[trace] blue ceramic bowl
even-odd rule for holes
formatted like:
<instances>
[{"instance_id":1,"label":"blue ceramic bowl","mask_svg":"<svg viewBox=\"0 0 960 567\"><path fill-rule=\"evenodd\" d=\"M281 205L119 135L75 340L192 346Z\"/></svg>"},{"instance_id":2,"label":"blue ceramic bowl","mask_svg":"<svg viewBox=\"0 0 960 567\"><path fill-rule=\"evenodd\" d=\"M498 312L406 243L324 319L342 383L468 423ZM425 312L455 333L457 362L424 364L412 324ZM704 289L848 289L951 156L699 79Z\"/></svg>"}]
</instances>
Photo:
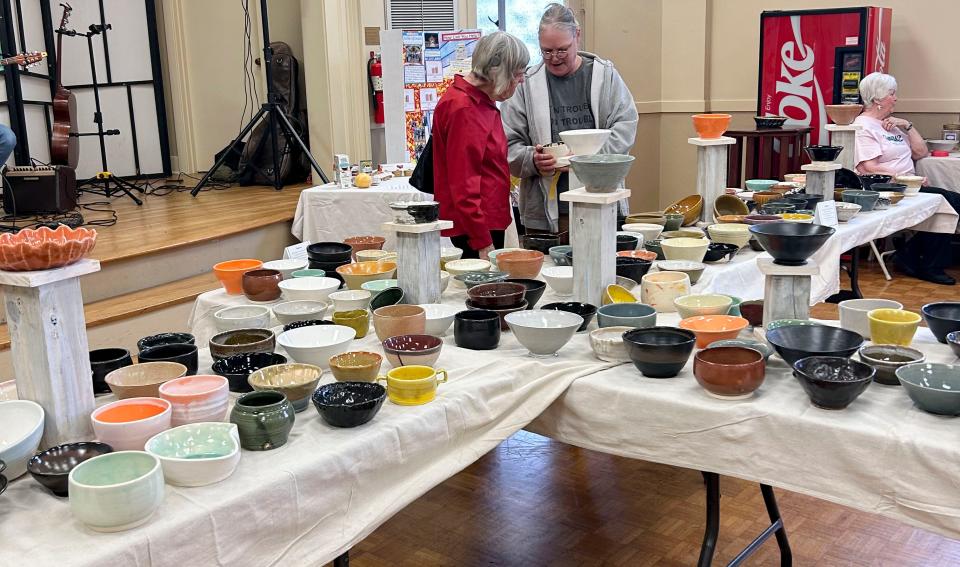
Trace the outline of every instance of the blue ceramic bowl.
<instances>
[{"instance_id":1,"label":"blue ceramic bowl","mask_svg":"<svg viewBox=\"0 0 960 567\"><path fill-rule=\"evenodd\" d=\"M758 192L767 190L780 182L776 180L764 179L752 179L745 181L745 186L748 191Z\"/></svg>"},{"instance_id":2,"label":"blue ceramic bowl","mask_svg":"<svg viewBox=\"0 0 960 567\"><path fill-rule=\"evenodd\" d=\"M557 266L564 266L571 265L566 256L566 253L572 251L572 245L561 245L551 247L548 252L550 257Z\"/></svg>"},{"instance_id":3,"label":"blue ceramic bowl","mask_svg":"<svg viewBox=\"0 0 960 567\"><path fill-rule=\"evenodd\" d=\"M598 325L602 328L606 327L621 326L636 328L647 328L655 326L657 316L656 309L649 305L638 303L614 303L600 307L597 313Z\"/></svg>"},{"instance_id":4,"label":"blue ceramic bowl","mask_svg":"<svg viewBox=\"0 0 960 567\"><path fill-rule=\"evenodd\" d=\"M897 378L915 404L921 409L932 414L955 416L960 414L960 366L949 364L927 363L917 363L898 368L896 372Z\"/></svg>"},{"instance_id":5,"label":"blue ceramic bowl","mask_svg":"<svg viewBox=\"0 0 960 567\"><path fill-rule=\"evenodd\" d=\"M853 190L844 190L842 193L842 199L844 202L853 203L861 205L861 212L868 212L873 210L876 205L879 198L879 193L875 191Z\"/></svg>"}]
</instances>

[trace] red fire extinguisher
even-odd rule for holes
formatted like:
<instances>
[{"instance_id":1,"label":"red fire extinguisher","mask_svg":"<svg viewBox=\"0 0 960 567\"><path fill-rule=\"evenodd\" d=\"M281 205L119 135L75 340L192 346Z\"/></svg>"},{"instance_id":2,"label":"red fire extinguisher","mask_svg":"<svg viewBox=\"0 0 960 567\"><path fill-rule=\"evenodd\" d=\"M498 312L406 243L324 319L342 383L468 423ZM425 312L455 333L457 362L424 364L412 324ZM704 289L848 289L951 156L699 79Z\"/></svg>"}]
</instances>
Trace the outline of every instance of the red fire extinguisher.
<instances>
[{"instance_id":1,"label":"red fire extinguisher","mask_svg":"<svg viewBox=\"0 0 960 567\"><path fill-rule=\"evenodd\" d=\"M375 55L371 50L368 62L368 75L373 97L372 101L374 108L374 119L377 124L384 124L384 112L383 103L384 103L382 71L382 66L379 55Z\"/></svg>"}]
</instances>

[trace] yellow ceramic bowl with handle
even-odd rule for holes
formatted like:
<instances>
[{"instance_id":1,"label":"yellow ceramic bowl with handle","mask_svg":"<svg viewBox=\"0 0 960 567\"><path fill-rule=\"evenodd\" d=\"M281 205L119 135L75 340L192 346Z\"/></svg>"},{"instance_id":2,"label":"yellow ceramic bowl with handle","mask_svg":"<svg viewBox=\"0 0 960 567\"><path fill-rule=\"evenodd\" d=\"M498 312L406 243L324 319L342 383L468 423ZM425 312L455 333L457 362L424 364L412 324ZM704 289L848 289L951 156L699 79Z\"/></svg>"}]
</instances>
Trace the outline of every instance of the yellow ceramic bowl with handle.
<instances>
[{"instance_id":1,"label":"yellow ceramic bowl with handle","mask_svg":"<svg viewBox=\"0 0 960 567\"><path fill-rule=\"evenodd\" d=\"M447 381L447 372L443 370L436 370L429 366L412 365L395 368L387 372L386 376L379 376L376 380L386 382L387 395L392 402L399 405L420 405L425 404L435 399L438 385Z\"/></svg>"},{"instance_id":2,"label":"yellow ceramic bowl with handle","mask_svg":"<svg viewBox=\"0 0 960 567\"><path fill-rule=\"evenodd\" d=\"M914 312L898 309L882 308L869 311L868 316L871 339L874 344L888 344L904 346L910 345L921 320L921 316Z\"/></svg>"}]
</instances>

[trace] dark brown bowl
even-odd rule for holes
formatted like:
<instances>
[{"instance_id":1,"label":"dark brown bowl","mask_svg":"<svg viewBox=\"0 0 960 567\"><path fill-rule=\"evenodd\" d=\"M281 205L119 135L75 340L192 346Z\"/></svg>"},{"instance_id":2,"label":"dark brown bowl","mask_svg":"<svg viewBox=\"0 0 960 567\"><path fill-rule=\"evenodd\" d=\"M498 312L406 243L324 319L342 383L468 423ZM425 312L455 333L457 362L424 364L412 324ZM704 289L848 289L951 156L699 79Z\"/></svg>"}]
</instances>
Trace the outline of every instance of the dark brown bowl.
<instances>
[{"instance_id":1,"label":"dark brown bowl","mask_svg":"<svg viewBox=\"0 0 960 567\"><path fill-rule=\"evenodd\" d=\"M278 299L281 295L281 290L278 285L283 279L282 273L278 270L270 269L258 269L246 272L242 275L241 284L245 297L251 301L258 302L269 302Z\"/></svg>"},{"instance_id":2,"label":"dark brown bowl","mask_svg":"<svg viewBox=\"0 0 960 567\"><path fill-rule=\"evenodd\" d=\"M722 399L743 399L751 396L762 383L765 375L765 362L763 354L756 350L742 347L724 346L701 350L694 357L693 372L697 381L711 396Z\"/></svg>"},{"instance_id":3,"label":"dark brown bowl","mask_svg":"<svg viewBox=\"0 0 960 567\"><path fill-rule=\"evenodd\" d=\"M480 307L474 304L468 299L466 302L466 306L471 310L483 310L495 312L499 317L501 331L509 331L509 325L506 323L505 318L507 314L527 309L527 300L523 300L517 305L512 307L502 308L486 308Z\"/></svg>"},{"instance_id":4,"label":"dark brown bowl","mask_svg":"<svg viewBox=\"0 0 960 567\"><path fill-rule=\"evenodd\" d=\"M751 326L756 327L762 327L763 315L763 308L764 304L763 300L753 300L742 302L739 307L741 314L741 316L747 319Z\"/></svg>"},{"instance_id":5,"label":"dark brown bowl","mask_svg":"<svg viewBox=\"0 0 960 567\"><path fill-rule=\"evenodd\" d=\"M273 331L264 329L239 329L224 332L214 336L209 342L210 353L214 360L226 358L234 354L258 352L271 353L275 350L275 336Z\"/></svg>"},{"instance_id":6,"label":"dark brown bowl","mask_svg":"<svg viewBox=\"0 0 960 567\"><path fill-rule=\"evenodd\" d=\"M69 485L68 480L70 471L81 463L91 458L112 452L113 448L108 444L96 442L79 442L59 445L38 453L29 460L27 468L35 480L53 492L54 496L67 497Z\"/></svg>"},{"instance_id":7,"label":"dark brown bowl","mask_svg":"<svg viewBox=\"0 0 960 567\"><path fill-rule=\"evenodd\" d=\"M523 301L526 290L524 285L517 283L495 282L496 283L480 284L468 289L467 294L470 301L479 308L484 309L497 309L514 307Z\"/></svg>"}]
</instances>

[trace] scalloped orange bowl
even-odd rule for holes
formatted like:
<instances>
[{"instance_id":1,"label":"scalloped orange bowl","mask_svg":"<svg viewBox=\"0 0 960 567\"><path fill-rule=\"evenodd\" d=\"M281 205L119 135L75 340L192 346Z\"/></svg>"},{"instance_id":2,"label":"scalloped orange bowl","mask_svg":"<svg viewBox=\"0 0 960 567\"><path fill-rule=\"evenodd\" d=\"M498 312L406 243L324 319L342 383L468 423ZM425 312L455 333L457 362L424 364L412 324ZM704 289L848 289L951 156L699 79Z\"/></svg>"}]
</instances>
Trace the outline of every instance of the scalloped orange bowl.
<instances>
[{"instance_id":1,"label":"scalloped orange bowl","mask_svg":"<svg viewBox=\"0 0 960 567\"><path fill-rule=\"evenodd\" d=\"M0 270L11 271L29 271L51 269L68 265L79 260L92 250L96 242L97 234L95 230L81 227L73 229L61 224L55 231L45 226L38 229L24 229L14 234L0 234Z\"/></svg>"}]
</instances>

